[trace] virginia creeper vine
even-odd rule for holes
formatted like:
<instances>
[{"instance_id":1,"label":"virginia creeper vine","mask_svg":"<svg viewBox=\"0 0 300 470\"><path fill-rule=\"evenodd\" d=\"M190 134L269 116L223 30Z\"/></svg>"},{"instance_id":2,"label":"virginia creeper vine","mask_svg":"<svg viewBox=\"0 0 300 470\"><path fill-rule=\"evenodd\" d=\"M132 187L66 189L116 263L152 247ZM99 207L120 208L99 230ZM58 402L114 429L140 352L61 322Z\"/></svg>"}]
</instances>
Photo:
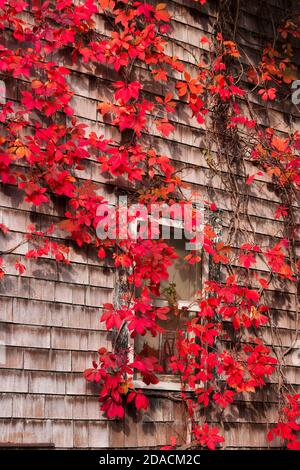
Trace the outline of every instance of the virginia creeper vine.
<instances>
[{"instance_id":1,"label":"virginia creeper vine","mask_svg":"<svg viewBox=\"0 0 300 470\"><path fill-rule=\"evenodd\" d=\"M234 14L228 6L236 2L222 2L213 35L199 38L199 57L190 52L192 67L166 52L172 41L172 19L164 3L149 3L129 0L33 1L0 0L1 55L0 76L3 83L17 83L19 94L0 102L1 141L0 174L3 189L8 186L19 192L23 201L39 212L41 208L64 206L59 221L43 229L30 223L22 239L1 251L0 278L4 277L8 263L21 244L30 243L25 258L53 257L57 262L69 264L69 253L73 246L90 247L97 252L100 264L108 258L122 275L125 288L119 304L104 304L101 320L114 338L111 351L101 347L98 352L99 358L84 374L86 381L98 383L101 408L110 419L122 419L129 404L140 410L147 410L149 405L147 390L136 389L134 378L138 373L146 385L158 384L161 367L156 357L137 355L130 343L122 348L113 347L124 328L131 339L147 333L155 336L163 331L162 323L173 315L185 315L175 302L167 307L154 307L153 298L163 296L161 282L168 280L168 270L177 256L172 246L164 239L101 239L96 235L99 224L107 231L107 220L97 214L97 206L108 204L95 181L84 179L84 173L91 162L97 164L99 175L127 194L131 202L146 204L184 202L192 198L182 177L183 166L158 150L154 136L172 140L172 133L176 131L177 110L183 103L193 118L193 124L206 132L207 147L203 154L208 167L231 196L231 205L224 223L224 236L219 240L212 224L206 222L202 249L187 254L185 261L190 264L202 263L206 254L214 264L221 266L219 279L209 279L189 306L197 306L197 314L186 319L184 328L178 328L176 352L169 366L179 376L181 385L180 399L185 403L191 424L190 446L214 448L224 443L222 432L209 418L212 408L222 425L225 411L242 393L253 394L277 374L279 410L278 423L267 435L270 442L277 435L292 449L300 449L297 438L300 396L289 382L284 370L290 349L276 347L277 330L266 294L276 278L294 285L298 293L300 264L295 248L299 238L295 208L299 201L300 135L296 132L282 136L275 130L260 123L253 104L253 96L265 105L282 94L295 77L292 42L300 37L299 18L286 20L279 26L276 41L265 48L260 63L242 67L243 52L235 39ZM115 139L90 130L76 115L74 108L76 97L71 85L72 70L89 71L102 68L109 70L105 80L110 99L98 100L97 119L109 129L117 130L118 135ZM271 246L260 246L248 210L251 187L270 181L279 200L274 218L284 222L284 231ZM26 261L19 256L13 263L20 276L26 274ZM218 211L214 199L204 201L207 212ZM264 338L267 328L272 334L272 344L267 345ZM295 344L298 337L298 309L295 315ZM198 0L195 6L201 14L205 0ZM9 227L0 226L4 239L9 233ZM169 448L183 445L173 437ZM146 83L145 76L151 81L154 94ZM253 85L250 91L244 83L248 80ZM261 274L261 264L267 274Z\"/></svg>"}]
</instances>

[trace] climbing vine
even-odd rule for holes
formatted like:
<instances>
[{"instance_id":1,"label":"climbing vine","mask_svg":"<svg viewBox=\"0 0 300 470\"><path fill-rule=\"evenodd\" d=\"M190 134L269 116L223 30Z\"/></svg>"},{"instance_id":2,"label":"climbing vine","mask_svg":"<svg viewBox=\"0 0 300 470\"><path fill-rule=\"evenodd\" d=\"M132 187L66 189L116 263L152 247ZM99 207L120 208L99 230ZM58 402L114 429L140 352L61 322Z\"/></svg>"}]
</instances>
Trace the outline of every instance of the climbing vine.
<instances>
[{"instance_id":1,"label":"climbing vine","mask_svg":"<svg viewBox=\"0 0 300 470\"><path fill-rule=\"evenodd\" d=\"M84 374L86 381L98 383L100 406L109 419L123 419L129 404L139 411L149 409L147 389L136 388L134 377L139 375L146 385L158 384L162 369L156 356L136 354L132 342L137 336L156 335L163 331L163 322L185 312L177 305L176 294L168 307L156 307L152 297L163 297L162 283L168 279L168 270L178 255L166 239L146 237L99 237L99 227L107 234L110 222L104 209L110 207L95 181L85 179L84 174L90 163L95 161L100 175L137 205L190 203L192 195L182 177L184 168L169 156L160 153L153 136L171 139L176 129L178 107L183 104L188 108L194 124L205 132L206 150L202 153L208 167L230 199L221 240L210 222L204 225L202 247L188 252L184 261L190 265L203 264L206 254L214 265L220 266L218 279L209 279L191 302L198 312L177 329L176 352L168 365L181 380L180 398L186 407L191 425L190 445L212 448L225 445L223 436L224 412L242 393L254 394L276 376L278 385L278 423L268 434L268 439L281 438L290 449L300 449L300 442L297 438L300 396L287 379L285 362L298 338L298 308L295 314L295 337L290 348L279 347L277 330L267 292L276 279L290 283L298 294L300 263L296 248L299 238L296 209L299 199L300 135L296 132L284 136L261 123L253 105L254 97L265 108L282 93L286 100L287 88L295 78L296 68L293 61L293 41L300 38L299 19L286 19L279 27L272 45L266 45L260 61L245 68L243 51L235 39L239 12L237 2L221 1L213 33L199 38L199 57L190 52L193 67L167 52L172 44L172 19L166 4L123 0L42 1L0 0L0 78L7 87L13 82L18 85L18 94L0 101L1 142L0 163L1 190L11 186L29 206L39 213L48 208L55 212L60 203L64 208L59 221L42 229L31 223L21 240L1 251L0 278L4 277L12 255L22 245L29 246L25 258L54 258L57 262L69 264L72 247L89 247L96 252L100 263L109 259L119 274L121 296L114 304L104 304L101 320L113 337L111 350L100 347L97 360ZM116 138L92 131L76 117L71 71L100 70L107 70L107 98L98 103L97 118L106 128L118 130ZM270 184L279 203L273 218L283 221L284 230L271 247L258 243L248 209L251 190ZM219 210L213 197L203 202L206 211L214 214ZM20 276L26 273L26 260L19 258L13 265ZM210 422L211 407L215 411L220 428ZM194 2L200 16L206 0ZM180 446L175 429L170 448ZM0 226L4 238L8 236L10 227ZM271 346L265 339L266 331L271 331ZM191 230L196 230L195 213ZM130 214L131 222L139 216ZM267 274L261 274L261 265Z\"/></svg>"}]
</instances>

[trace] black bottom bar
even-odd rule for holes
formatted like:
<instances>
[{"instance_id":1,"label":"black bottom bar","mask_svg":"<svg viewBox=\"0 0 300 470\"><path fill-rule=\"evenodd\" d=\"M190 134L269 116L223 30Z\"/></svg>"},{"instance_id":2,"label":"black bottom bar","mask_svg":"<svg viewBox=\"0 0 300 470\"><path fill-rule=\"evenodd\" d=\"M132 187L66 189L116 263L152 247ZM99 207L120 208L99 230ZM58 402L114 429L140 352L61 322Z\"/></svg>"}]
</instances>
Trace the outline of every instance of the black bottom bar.
<instances>
[{"instance_id":1,"label":"black bottom bar","mask_svg":"<svg viewBox=\"0 0 300 470\"><path fill-rule=\"evenodd\" d=\"M26 467L43 469L44 466L51 467L55 470L54 466L68 466L75 465L75 468L83 468L90 469L107 467L113 469L118 468L119 470L128 469L133 470L139 468L146 469L155 465L159 465L162 469L167 468L171 468L177 465L185 466L187 469L197 467L203 469L210 469L212 465L226 465L243 470L243 466L256 465L282 465L287 469L296 467L300 469L300 456L299 452L281 450L259 451L234 451L230 450L220 451L206 451L202 450L184 451L126 450L107 450L96 451L84 450L80 451L76 450L36 450L25 448L14 449L2 448L0 451L0 462L2 468L7 468L2 465L17 466L20 468Z\"/></svg>"}]
</instances>

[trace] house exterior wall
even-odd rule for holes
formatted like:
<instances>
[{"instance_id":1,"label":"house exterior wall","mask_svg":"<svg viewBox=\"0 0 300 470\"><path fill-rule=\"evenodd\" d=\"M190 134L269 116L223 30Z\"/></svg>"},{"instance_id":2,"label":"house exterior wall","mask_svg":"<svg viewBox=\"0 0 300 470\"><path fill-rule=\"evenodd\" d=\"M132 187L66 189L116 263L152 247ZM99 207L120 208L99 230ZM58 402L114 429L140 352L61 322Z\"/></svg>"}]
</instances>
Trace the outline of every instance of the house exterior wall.
<instances>
[{"instance_id":1,"label":"house exterior wall","mask_svg":"<svg viewBox=\"0 0 300 470\"><path fill-rule=\"evenodd\" d=\"M159 447L167 443L175 428L185 441L184 408L169 390L155 391L149 413L138 419L129 415L123 423L108 421L99 410L96 387L85 382L81 372L91 364L99 347L109 346L110 340L99 321L101 306L113 300L115 280L113 267L100 266L95 254L79 249L72 256L72 265L64 266L49 260L36 262L28 260L26 273L20 277L9 271L0 285L1 301L0 314L1 322L0 331L3 348L0 385L0 439L2 443L17 443L53 444L58 448L92 448L125 447L134 448ZM168 139L155 135L151 139L160 151L191 167L182 175L202 197L211 199L223 210L224 231L232 203L218 175L212 175L205 157L206 136L191 117L186 104L182 101L175 116L175 130ZM272 384L251 398L243 396L231 409L225 421L225 437L228 447L267 447L266 434L269 425L276 420L274 391L277 384ZM115 128L102 122L97 110L97 104L111 98L113 73L102 67L89 70L81 63L70 66L67 55L60 60L71 69L70 82L75 94L72 104L79 119L107 138L118 136ZM172 53L185 61L190 60L181 45L199 53L201 36L211 34L215 18L216 4L211 0L200 17L192 1L166 1L174 20ZM272 38L273 33L268 8L280 15L289 2L281 0L242 2L240 7L238 40L243 46L249 57L257 59L267 38ZM28 225L34 221L42 228L62 215L64 209L50 204L40 214L21 202L15 189L5 188L0 197L0 221L12 230L1 242L10 246L17 244ZM282 222L274 220L273 215L280 199L264 185L261 190L250 188L248 210L257 238L267 247L282 228ZM292 282L271 285L267 295L273 307L273 314L280 328L282 344L289 346L292 340L296 311L296 293ZM274 101L261 116L261 122L285 133L300 127L296 119L296 110L290 102L285 110ZM96 160L86 168L85 178L91 179L102 187L103 194L113 202L115 196L113 188L101 175ZM154 90L145 68L140 66L135 69L136 77L143 82L145 93L159 93L160 85ZM18 100L24 85L21 81L6 81L7 99ZM288 376L297 389L300 385L300 368L294 363L289 355ZM22 258L27 248L22 245L10 259ZM96 25L102 33L108 28L100 16ZM252 102L254 108L260 109L259 102Z\"/></svg>"}]
</instances>

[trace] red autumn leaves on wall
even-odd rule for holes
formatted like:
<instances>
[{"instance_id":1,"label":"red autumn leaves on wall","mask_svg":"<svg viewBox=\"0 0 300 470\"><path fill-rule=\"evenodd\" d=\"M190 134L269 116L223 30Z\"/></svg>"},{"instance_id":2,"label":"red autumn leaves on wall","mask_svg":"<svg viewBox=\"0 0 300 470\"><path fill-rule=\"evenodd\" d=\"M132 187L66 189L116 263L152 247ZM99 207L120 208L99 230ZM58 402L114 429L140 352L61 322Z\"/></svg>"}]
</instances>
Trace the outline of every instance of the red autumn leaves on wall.
<instances>
[{"instance_id":1,"label":"red autumn leaves on wall","mask_svg":"<svg viewBox=\"0 0 300 470\"><path fill-rule=\"evenodd\" d=\"M147 385L158 384L162 369L156 356L136 354L133 347L134 338L148 334L155 336L163 332L163 322L182 313L176 304L161 308L153 306L153 297L163 296L161 283L168 280L168 269L178 256L165 240L102 240L97 235L97 226L103 221L97 213L98 204L109 204L100 193L95 175L87 181L85 174L90 165L96 165L98 174L117 186L119 177L125 179L125 186L135 193L136 201L146 204L153 202L173 203L187 187L170 155L161 154L149 137L162 138L170 142L177 131L177 108L184 103L196 125L205 130L212 112L222 103L228 107L228 129L246 132L253 144L249 159L261 169L244 182L250 188L259 175L264 185L266 175L282 190L299 191L299 134L281 137L273 130L261 128L255 117L242 112L242 101L246 94L228 63L241 57L237 45L220 34L211 39L202 38L200 43L210 48L211 61L200 60L192 71L177 57L166 52L171 41L172 19L165 3L154 5L132 0L85 0L81 2L62 0L55 2L24 2L0 1L1 54L0 69L1 79L9 85L11 77L18 86L18 95L0 101L0 121L2 125L0 161L1 182L19 192L23 202L39 210L49 206L54 212L57 199L63 201L64 210L57 225L42 230L30 225L18 246L2 251L0 278L4 277L10 254L27 242L30 246L24 257L28 260L49 257L69 265L69 244L58 240L69 238L80 247L91 247L98 255L99 263L108 257L115 268L126 272L127 291L118 306L105 304L100 319L108 332L114 332L117 338L125 328L129 345L121 349L99 348L97 362L84 372L85 379L98 385L101 410L111 419L122 419L128 406L143 412L148 409ZM243 393L254 393L268 382L277 365L272 345L266 345L263 336L272 314L264 298L274 276L285 282L297 282L300 266L299 260L290 258L291 239L284 238L267 247L247 242L233 247L219 240L211 225L206 224L204 231L203 252L192 251L184 260L191 265L202 262L204 253L210 256L212 263L226 267L218 281L209 281L191 302L194 313L177 331L177 353L171 358L170 367L180 377L182 401L186 404L192 425L192 440L199 446L215 449L225 441L217 427L199 416L199 410L211 408L219 416ZM94 117L107 131L109 138L88 127L79 116L71 70L94 72L105 65L106 90L99 89ZM276 99L278 86L291 80L292 55L280 62L279 55L267 49L255 75L250 69L249 78L253 81L259 77L261 103ZM290 450L300 447L296 437L299 395L288 394L278 423L268 435L270 442L276 436L282 438ZM293 24L287 23L279 33L285 38L298 34ZM19 259L13 264L18 275L26 275L26 262ZM278 219L290 216L288 207L279 205L274 216ZM214 201L206 201L205 208L212 213L217 209ZM99 22L110 24L109 30L97 31ZM260 274L262 262L270 274L266 279ZM10 232L2 223L1 230L4 237ZM248 273L246 281L240 275L240 271ZM197 0L198 5L205 5L205 0ZM174 437L171 446L179 445Z\"/></svg>"}]
</instances>

